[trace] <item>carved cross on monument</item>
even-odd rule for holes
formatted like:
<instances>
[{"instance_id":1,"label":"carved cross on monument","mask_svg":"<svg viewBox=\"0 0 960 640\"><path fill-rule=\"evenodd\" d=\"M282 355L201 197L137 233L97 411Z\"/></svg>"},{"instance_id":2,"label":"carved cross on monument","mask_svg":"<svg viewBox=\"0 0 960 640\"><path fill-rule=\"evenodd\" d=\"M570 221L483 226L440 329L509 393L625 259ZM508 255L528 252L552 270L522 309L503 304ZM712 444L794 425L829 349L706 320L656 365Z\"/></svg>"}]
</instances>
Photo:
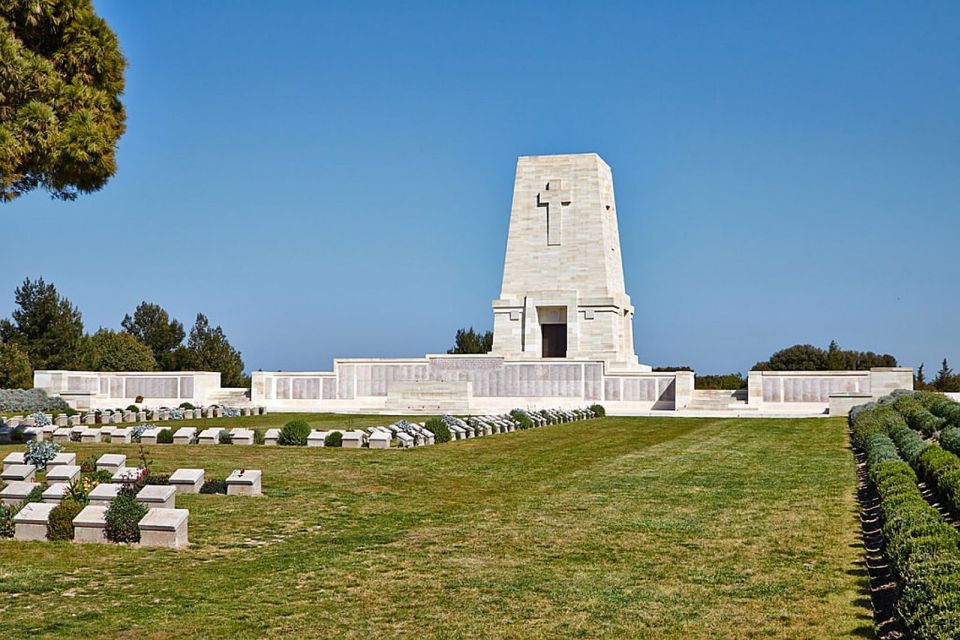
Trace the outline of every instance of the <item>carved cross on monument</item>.
<instances>
[{"instance_id":1,"label":"carved cross on monument","mask_svg":"<svg viewBox=\"0 0 960 640\"><path fill-rule=\"evenodd\" d=\"M562 180L549 180L545 189L538 194L538 206L547 208L547 246L561 245L561 225L562 207L571 203L570 191L563 189Z\"/></svg>"}]
</instances>

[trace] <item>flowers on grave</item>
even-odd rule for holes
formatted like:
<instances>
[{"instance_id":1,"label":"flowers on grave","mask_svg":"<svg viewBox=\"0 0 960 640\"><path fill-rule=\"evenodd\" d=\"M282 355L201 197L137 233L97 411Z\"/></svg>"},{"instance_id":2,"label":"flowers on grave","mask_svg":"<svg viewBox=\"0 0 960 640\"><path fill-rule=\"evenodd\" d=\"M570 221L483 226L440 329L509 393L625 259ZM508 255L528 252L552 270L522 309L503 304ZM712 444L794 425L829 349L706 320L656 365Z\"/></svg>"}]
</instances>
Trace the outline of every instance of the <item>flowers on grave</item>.
<instances>
[{"instance_id":1,"label":"flowers on grave","mask_svg":"<svg viewBox=\"0 0 960 640\"><path fill-rule=\"evenodd\" d=\"M88 497L90 492L101 483L100 479L89 476L82 476L68 485L64 499L74 501L84 505L88 503Z\"/></svg>"},{"instance_id":2,"label":"flowers on grave","mask_svg":"<svg viewBox=\"0 0 960 640\"><path fill-rule=\"evenodd\" d=\"M59 443L50 441L31 441L26 444L25 457L26 464L33 464L37 470L42 470L46 469L47 465L61 450L61 446Z\"/></svg>"},{"instance_id":3,"label":"flowers on grave","mask_svg":"<svg viewBox=\"0 0 960 640\"><path fill-rule=\"evenodd\" d=\"M223 406L221 409L222 417L241 417L241 410L236 407Z\"/></svg>"},{"instance_id":4,"label":"flowers on grave","mask_svg":"<svg viewBox=\"0 0 960 640\"><path fill-rule=\"evenodd\" d=\"M51 425L51 419L45 412L39 411L31 415L34 421L34 425L37 427L42 427Z\"/></svg>"},{"instance_id":5,"label":"flowers on grave","mask_svg":"<svg viewBox=\"0 0 960 640\"><path fill-rule=\"evenodd\" d=\"M175 420L183 419L183 410L177 407L167 409L170 419Z\"/></svg>"}]
</instances>

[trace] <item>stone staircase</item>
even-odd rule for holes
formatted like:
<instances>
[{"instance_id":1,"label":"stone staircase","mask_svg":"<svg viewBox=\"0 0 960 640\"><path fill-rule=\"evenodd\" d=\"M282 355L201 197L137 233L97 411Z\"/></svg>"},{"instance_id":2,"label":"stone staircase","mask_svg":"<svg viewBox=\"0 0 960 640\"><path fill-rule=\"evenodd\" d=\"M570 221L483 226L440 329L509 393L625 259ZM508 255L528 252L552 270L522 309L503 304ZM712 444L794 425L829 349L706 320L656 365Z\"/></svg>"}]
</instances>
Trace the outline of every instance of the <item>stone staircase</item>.
<instances>
[{"instance_id":1,"label":"stone staircase","mask_svg":"<svg viewBox=\"0 0 960 640\"><path fill-rule=\"evenodd\" d=\"M212 393L208 396L208 404L216 404L222 406L240 407L249 406L251 402L249 395L249 390L245 388L221 388L218 392Z\"/></svg>"},{"instance_id":2,"label":"stone staircase","mask_svg":"<svg viewBox=\"0 0 960 640\"><path fill-rule=\"evenodd\" d=\"M683 409L693 411L749 411L756 408L747 407L747 389L733 390L693 390L691 402Z\"/></svg>"}]
</instances>

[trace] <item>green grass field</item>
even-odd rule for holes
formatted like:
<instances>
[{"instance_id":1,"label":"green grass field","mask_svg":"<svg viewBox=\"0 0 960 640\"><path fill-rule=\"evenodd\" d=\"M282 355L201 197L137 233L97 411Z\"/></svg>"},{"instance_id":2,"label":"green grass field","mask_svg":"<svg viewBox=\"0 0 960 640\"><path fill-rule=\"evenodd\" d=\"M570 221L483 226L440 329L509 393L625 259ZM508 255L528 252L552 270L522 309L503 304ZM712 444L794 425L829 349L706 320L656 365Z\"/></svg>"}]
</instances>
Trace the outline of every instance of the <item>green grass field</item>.
<instances>
[{"instance_id":1,"label":"green grass field","mask_svg":"<svg viewBox=\"0 0 960 640\"><path fill-rule=\"evenodd\" d=\"M177 551L118 546L0 541L0 638L221 638L302 637L345 638L830 638L873 637L858 531L854 466L843 420L724 420L661 418L607 418L412 450L371 451L267 447L154 445L147 448L156 473L182 467L205 467L208 477L222 477L238 467L263 469L265 497L178 496L178 506L190 508L190 549ZM137 445L71 445L80 458L114 451L136 456ZM377 417L311 416L315 423L365 425L386 423ZM229 421L275 427L287 417L266 416ZM19 447L3 446L0 456Z\"/></svg>"}]
</instances>

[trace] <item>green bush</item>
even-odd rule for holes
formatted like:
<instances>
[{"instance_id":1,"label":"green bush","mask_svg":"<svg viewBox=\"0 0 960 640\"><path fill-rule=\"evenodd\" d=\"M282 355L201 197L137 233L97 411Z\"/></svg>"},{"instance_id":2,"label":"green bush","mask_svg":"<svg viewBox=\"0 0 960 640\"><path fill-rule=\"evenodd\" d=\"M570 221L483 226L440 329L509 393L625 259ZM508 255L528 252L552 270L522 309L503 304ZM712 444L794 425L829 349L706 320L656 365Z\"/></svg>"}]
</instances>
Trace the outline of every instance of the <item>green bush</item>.
<instances>
[{"instance_id":1,"label":"green bush","mask_svg":"<svg viewBox=\"0 0 960 640\"><path fill-rule=\"evenodd\" d=\"M15 506L0 505L0 538L13 538L15 531L15 526L13 522L13 518L16 514L18 510Z\"/></svg>"},{"instance_id":2,"label":"green bush","mask_svg":"<svg viewBox=\"0 0 960 640\"><path fill-rule=\"evenodd\" d=\"M98 457L92 454L82 459L79 466L81 467L81 473L91 473L96 471L96 464Z\"/></svg>"},{"instance_id":3,"label":"green bush","mask_svg":"<svg viewBox=\"0 0 960 640\"><path fill-rule=\"evenodd\" d=\"M429 431L434 434L434 441L436 444L448 442L451 440L451 433L447 424L440 417L431 417L425 423L425 428Z\"/></svg>"},{"instance_id":4,"label":"green bush","mask_svg":"<svg viewBox=\"0 0 960 640\"><path fill-rule=\"evenodd\" d=\"M132 404L127 406L126 411L131 412L139 412L140 408L136 405Z\"/></svg>"},{"instance_id":5,"label":"green bush","mask_svg":"<svg viewBox=\"0 0 960 640\"><path fill-rule=\"evenodd\" d=\"M111 503L106 512L105 517L106 522L105 531L107 539L113 542L135 543L140 541L139 521L146 515L148 508L136 501L134 491L124 488Z\"/></svg>"},{"instance_id":6,"label":"green bush","mask_svg":"<svg viewBox=\"0 0 960 640\"><path fill-rule=\"evenodd\" d=\"M157 437L157 444L172 444L174 441L174 432L170 429L163 429L158 432Z\"/></svg>"},{"instance_id":7,"label":"green bush","mask_svg":"<svg viewBox=\"0 0 960 640\"><path fill-rule=\"evenodd\" d=\"M84 503L73 500L65 499L56 507L50 513L48 523L48 532L47 537L51 540L65 540L69 541L73 539L74 533L73 520L85 506Z\"/></svg>"},{"instance_id":8,"label":"green bush","mask_svg":"<svg viewBox=\"0 0 960 640\"><path fill-rule=\"evenodd\" d=\"M519 423L518 429L529 429L535 426L533 421L526 413L519 409L515 409L510 412L510 416Z\"/></svg>"},{"instance_id":9,"label":"green bush","mask_svg":"<svg viewBox=\"0 0 960 640\"><path fill-rule=\"evenodd\" d=\"M265 442L265 431L262 429L253 429L254 439L254 445L263 445Z\"/></svg>"},{"instance_id":10,"label":"green bush","mask_svg":"<svg viewBox=\"0 0 960 640\"><path fill-rule=\"evenodd\" d=\"M893 428L899 426L907 427L905 419L892 406L873 403L869 403L853 408L848 418L853 434L854 445L864 449L868 439L878 433L887 433Z\"/></svg>"},{"instance_id":11,"label":"green bush","mask_svg":"<svg viewBox=\"0 0 960 640\"><path fill-rule=\"evenodd\" d=\"M928 436L943 428L946 423L945 419L934 415L925 407L925 402L930 402L931 397L937 394L925 394L919 393L898 396L893 402L893 406L906 420L910 427Z\"/></svg>"},{"instance_id":12,"label":"green bush","mask_svg":"<svg viewBox=\"0 0 960 640\"><path fill-rule=\"evenodd\" d=\"M227 444L225 445L233 444L233 436L229 431L223 430L218 434L219 444Z\"/></svg>"},{"instance_id":13,"label":"green bush","mask_svg":"<svg viewBox=\"0 0 960 640\"><path fill-rule=\"evenodd\" d=\"M918 457L929 445L917 432L910 428L905 426L897 426L889 430L890 438L895 442L902 457L913 467Z\"/></svg>"},{"instance_id":14,"label":"green bush","mask_svg":"<svg viewBox=\"0 0 960 640\"><path fill-rule=\"evenodd\" d=\"M325 436L324 441L324 447L342 447L342 433L339 431L332 431Z\"/></svg>"},{"instance_id":15,"label":"green bush","mask_svg":"<svg viewBox=\"0 0 960 640\"><path fill-rule=\"evenodd\" d=\"M169 485L170 474L163 474L149 473L145 479L145 485Z\"/></svg>"},{"instance_id":16,"label":"green bush","mask_svg":"<svg viewBox=\"0 0 960 640\"><path fill-rule=\"evenodd\" d=\"M179 405L180 410L181 409L188 410L194 410L196 407L192 404L188 402L184 402Z\"/></svg>"},{"instance_id":17,"label":"green bush","mask_svg":"<svg viewBox=\"0 0 960 640\"><path fill-rule=\"evenodd\" d=\"M867 456L867 466L871 467L881 462L900 459L895 445L888 435L879 433L873 435L867 442L865 449Z\"/></svg>"},{"instance_id":18,"label":"green bush","mask_svg":"<svg viewBox=\"0 0 960 640\"><path fill-rule=\"evenodd\" d=\"M42 494L44 490L43 484L32 489L23 502L23 504L30 503L40 503L43 501Z\"/></svg>"},{"instance_id":19,"label":"green bush","mask_svg":"<svg viewBox=\"0 0 960 640\"><path fill-rule=\"evenodd\" d=\"M599 404L590 405L589 409L594 412L597 417L605 417L606 414L604 405Z\"/></svg>"},{"instance_id":20,"label":"green bush","mask_svg":"<svg viewBox=\"0 0 960 640\"><path fill-rule=\"evenodd\" d=\"M940 446L944 449L960 456L960 428L954 427L949 427L941 432L939 439Z\"/></svg>"},{"instance_id":21,"label":"green bush","mask_svg":"<svg viewBox=\"0 0 960 640\"><path fill-rule=\"evenodd\" d=\"M278 437L278 444L288 446L306 446L311 429L308 423L302 419L295 419L285 424Z\"/></svg>"},{"instance_id":22,"label":"green bush","mask_svg":"<svg viewBox=\"0 0 960 640\"><path fill-rule=\"evenodd\" d=\"M226 481L222 479L211 479L206 481L201 485L200 492L202 494L227 494L227 488Z\"/></svg>"}]
</instances>

